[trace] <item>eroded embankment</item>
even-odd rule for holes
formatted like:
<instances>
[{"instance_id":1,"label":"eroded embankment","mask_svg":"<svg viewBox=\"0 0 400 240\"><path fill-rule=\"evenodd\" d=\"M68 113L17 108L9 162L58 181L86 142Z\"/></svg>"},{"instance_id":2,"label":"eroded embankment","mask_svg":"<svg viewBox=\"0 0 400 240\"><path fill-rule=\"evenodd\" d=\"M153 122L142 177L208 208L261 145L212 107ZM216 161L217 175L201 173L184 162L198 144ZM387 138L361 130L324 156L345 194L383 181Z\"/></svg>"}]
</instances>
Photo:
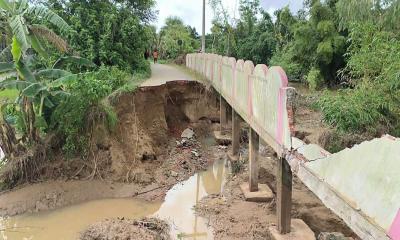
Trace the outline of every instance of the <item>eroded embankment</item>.
<instances>
[{"instance_id":1,"label":"eroded embankment","mask_svg":"<svg viewBox=\"0 0 400 240\"><path fill-rule=\"evenodd\" d=\"M210 126L212 120L218 118L218 111L216 98L200 84L195 82L169 82L164 85L153 87L143 87L136 91L135 95L127 94L121 96L116 104L116 110L119 117L119 123L112 139L108 139L101 136L95 138L101 140L97 145L106 147L111 155L112 163L111 168L115 177L124 180L134 179L138 177L135 172L131 172L134 166L137 161L156 160L167 154L168 146L171 142L170 140L175 137L180 137L182 131L188 127L190 123L202 123ZM133 166L127 169L126 166Z\"/></svg>"},{"instance_id":2,"label":"eroded embankment","mask_svg":"<svg viewBox=\"0 0 400 240\"><path fill-rule=\"evenodd\" d=\"M118 117L118 124L111 132L102 124L97 125L93 135L92 152L88 160L78 159L49 161L43 169L40 183L25 185L0 195L0 216L8 216L57 208L96 199L134 197L150 200L161 200L173 185L188 178L200 170L204 169L217 159L226 157L226 148L208 144L212 130L219 125L212 123L218 120L218 104L216 96L199 83L191 82L168 82L166 85L140 88L133 93L125 93L115 98L112 102ZM268 203L246 203L238 185L248 180L247 163L247 144L246 131L243 131L241 152L243 159L239 168L236 163L235 172L226 185L222 194L208 196L197 205L198 214L206 217L214 232L213 237L217 239L269 239L268 227L276 223L276 206L275 201ZM315 233L339 231L348 236L354 235L340 219L330 211L302 184L295 177L293 194L294 202L292 211L293 217L303 219ZM265 148L260 161L259 182L268 184L276 193L276 158L271 149ZM94 234L102 233L104 226L108 229L122 223L121 227L131 226L131 220L111 220L93 225L91 230ZM181 137L182 131L188 128L193 129L196 134L195 139L183 142ZM179 208L181 202L174 200L172 209ZM198 181L211 178L204 178L200 173ZM208 193L220 192L204 190ZM197 184L188 186L193 189Z\"/></svg>"},{"instance_id":3,"label":"eroded embankment","mask_svg":"<svg viewBox=\"0 0 400 240\"><path fill-rule=\"evenodd\" d=\"M140 88L132 93L125 93L113 99L113 105L118 117L118 122L116 127L110 131L102 124L97 125L93 133L91 153L89 159L66 159L59 157L44 164L38 183L21 185L14 189L0 194L0 216L7 216L58 208L85 201L106 198L139 196L147 200L162 199L166 191L176 183L186 179L200 169L205 169L215 158L200 141L191 141L188 147L177 146L176 140L181 140L180 133L189 126L194 129L200 140L212 131L212 120L217 117L218 110L215 96L202 85L195 82L170 82L160 86ZM191 152L194 148L196 155Z\"/></svg>"}]
</instances>

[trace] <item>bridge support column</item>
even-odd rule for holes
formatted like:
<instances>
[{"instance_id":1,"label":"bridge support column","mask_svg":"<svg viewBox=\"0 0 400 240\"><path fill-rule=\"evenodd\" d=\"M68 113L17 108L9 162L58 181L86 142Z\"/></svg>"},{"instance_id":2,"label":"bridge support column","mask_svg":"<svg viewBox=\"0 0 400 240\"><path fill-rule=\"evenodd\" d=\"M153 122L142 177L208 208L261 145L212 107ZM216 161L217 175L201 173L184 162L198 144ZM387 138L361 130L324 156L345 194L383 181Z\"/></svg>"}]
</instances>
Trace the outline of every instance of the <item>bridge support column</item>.
<instances>
[{"instance_id":1,"label":"bridge support column","mask_svg":"<svg viewBox=\"0 0 400 240\"><path fill-rule=\"evenodd\" d=\"M226 132L226 128L228 123L227 118L227 114L228 104L225 99L221 96L220 97L220 128L221 134L224 134Z\"/></svg>"},{"instance_id":2,"label":"bridge support column","mask_svg":"<svg viewBox=\"0 0 400 240\"><path fill-rule=\"evenodd\" d=\"M228 154L231 161L235 161L239 159L240 131L241 130L240 126L241 120L239 115L233 108L232 111L232 148L230 153Z\"/></svg>"},{"instance_id":3,"label":"bridge support column","mask_svg":"<svg viewBox=\"0 0 400 240\"><path fill-rule=\"evenodd\" d=\"M284 157L280 157L278 161L277 184L277 219L278 221L277 226L279 234L288 234L291 230L291 219L292 197L292 172L289 164Z\"/></svg>"},{"instance_id":4,"label":"bridge support column","mask_svg":"<svg viewBox=\"0 0 400 240\"><path fill-rule=\"evenodd\" d=\"M292 172L289 164L285 158L281 157L278 160L277 185L277 227L273 226L269 227L269 230L274 240L290 240L294 239L311 240L316 240L315 236L313 232L302 219L291 219L292 199Z\"/></svg>"},{"instance_id":5,"label":"bridge support column","mask_svg":"<svg viewBox=\"0 0 400 240\"><path fill-rule=\"evenodd\" d=\"M251 128L250 127L249 146L249 191L252 192L257 192L258 190L258 176L259 166L258 162L259 152L259 135Z\"/></svg>"},{"instance_id":6,"label":"bridge support column","mask_svg":"<svg viewBox=\"0 0 400 240\"><path fill-rule=\"evenodd\" d=\"M257 132L250 128L249 139L249 183L243 183L240 187L245 197L246 201L259 202L266 202L272 200L274 195L271 189L265 184L258 184L259 162L258 164L259 152L259 136Z\"/></svg>"},{"instance_id":7,"label":"bridge support column","mask_svg":"<svg viewBox=\"0 0 400 240\"><path fill-rule=\"evenodd\" d=\"M229 105L224 98L220 95L220 131L214 131L214 135L216 140L218 144L226 145L230 144L232 140L230 134L228 134L228 118L227 120L228 111L230 107Z\"/></svg>"}]
</instances>

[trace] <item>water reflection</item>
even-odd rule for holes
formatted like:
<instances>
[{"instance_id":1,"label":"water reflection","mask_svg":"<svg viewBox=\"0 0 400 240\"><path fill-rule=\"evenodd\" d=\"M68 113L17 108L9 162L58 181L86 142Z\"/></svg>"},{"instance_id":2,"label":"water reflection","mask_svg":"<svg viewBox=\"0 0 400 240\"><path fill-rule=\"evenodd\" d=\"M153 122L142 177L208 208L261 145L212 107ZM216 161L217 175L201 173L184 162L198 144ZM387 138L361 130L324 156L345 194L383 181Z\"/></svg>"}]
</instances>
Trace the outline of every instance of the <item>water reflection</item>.
<instances>
[{"instance_id":1,"label":"water reflection","mask_svg":"<svg viewBox=\"0 0 400 240\"><path fill-rule=\"evenodd\" d=\"M6 219L0 219L0 240L68 240L77 239L80 232L92 223L108 218L122 217L131 218L140 218L146 216L157 216L168 221L172 224L172 229L171 234L173 238L202 240L203 239L213 239L212 229L209 228L205 219L195 216L193 206L206 195L221 193L225 178L225 172L224 161L218 161L209 170L197 174L193 176L186 181L173 187L167 194L164 202L147 202L135 199L111 199L92 201L55 210L32 214L26 214Z\"/></svg>"},{"instance_id":2,"label":"water reflection","mask_svg":"<svg viewBox=\"0 0 400 240\"><path fill-rule=\"evenodd\" d=\"M167 194L165 201L158 212L155 215L170 222L172 226L172 237L180 239L213 239L212 229L207 224L206 219L196 216L192 207L200 200L204 197L210 194L217 194L222 191L225 179L226 170L224 161L218 161L208 170L194 175L182 184L174 186Z\"/></svg>"}]
</instances>

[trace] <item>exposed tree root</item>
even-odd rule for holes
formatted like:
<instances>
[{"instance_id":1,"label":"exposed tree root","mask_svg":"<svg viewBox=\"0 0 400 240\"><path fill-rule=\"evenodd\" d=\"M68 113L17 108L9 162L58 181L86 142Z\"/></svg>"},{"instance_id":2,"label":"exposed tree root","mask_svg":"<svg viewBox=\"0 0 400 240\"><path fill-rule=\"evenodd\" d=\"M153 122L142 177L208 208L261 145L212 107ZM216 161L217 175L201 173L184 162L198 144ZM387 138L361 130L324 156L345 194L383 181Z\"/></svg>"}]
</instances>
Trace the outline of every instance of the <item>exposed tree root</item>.
<instances>
[{"instance_id":1,"label":"exposed tree root","mask_svg":"<svg viewBox=\"0 0 400 240\"><path fill-rule=\"evenodd\" d=\"M6 185L4 186L11 188L21 183L26 182L30 182L36 180L40 175L42 165L46 158L46 148L43 144L39 144L19 156L13 157L7 159L3 168L1 169L0 176L1 181Z\"/></svg>"}]
</instances>

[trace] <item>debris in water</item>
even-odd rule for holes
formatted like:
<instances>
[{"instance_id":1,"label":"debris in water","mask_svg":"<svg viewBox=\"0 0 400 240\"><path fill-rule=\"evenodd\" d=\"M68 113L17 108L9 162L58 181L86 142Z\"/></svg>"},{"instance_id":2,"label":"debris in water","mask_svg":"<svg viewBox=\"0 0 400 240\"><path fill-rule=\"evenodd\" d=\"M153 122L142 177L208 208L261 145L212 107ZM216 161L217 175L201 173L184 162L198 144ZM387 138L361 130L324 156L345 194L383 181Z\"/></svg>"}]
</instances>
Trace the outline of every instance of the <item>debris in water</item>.
<instances>
[{"instance_id":1,"label":"debris in water","mask_svg":"<svg viewBox=\"0 0 400 240\"><path fill-rule=\"evenodd\" d=\"M181 138L192 139L193 139L195 134L193 130L189 128L188 128L184 130L181 135Z\"/></svg>"},{"instance_id":2,"label":"debris in water","mask_svg":"<svg viewBox=\"0 0 400 240\"><path fill-rule=\"evenodd\" d=\"M191 152L193 156L197 157L197 158L201 156L200 152L199 154L198 151L195 149L194 148Z\"/></svg>"},{"instance_id":3,"label":"debris in water","mask_svg":"<svg viewBox=\"0 0 400 240\"><path fill-rule=\"evenodd\" d=\"M218 149L222 150L226 150L228 147L224 145L220 145L219 144Z\"/></svg>"}]
</instances>

